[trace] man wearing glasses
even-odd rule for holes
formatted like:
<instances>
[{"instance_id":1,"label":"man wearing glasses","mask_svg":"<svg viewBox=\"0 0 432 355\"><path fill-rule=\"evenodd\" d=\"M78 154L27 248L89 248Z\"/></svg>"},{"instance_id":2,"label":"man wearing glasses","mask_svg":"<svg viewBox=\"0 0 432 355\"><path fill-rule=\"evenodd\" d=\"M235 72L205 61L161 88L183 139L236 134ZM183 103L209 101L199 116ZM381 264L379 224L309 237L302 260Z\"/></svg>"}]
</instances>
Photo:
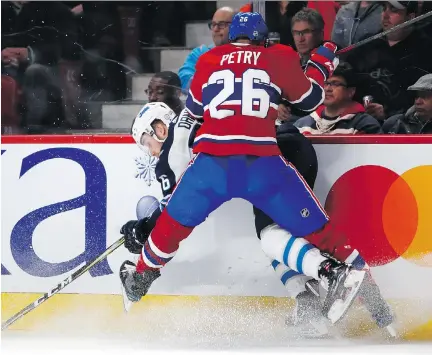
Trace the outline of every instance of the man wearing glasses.
<instances>
[{"instance_id":1,"label":"man wearing glasses","mask_svg":"<svg viewBox=\"0 0 432 355\"><path fill-rule=\"evenodd\" d=\"M228 43L228 34L230 25L235 12L231 7L222 7L214 13L212 20L209 24L209 28L211 31L214 44L209 46L207 45L201 45L193 50L186 59L182 67L180 68L178 73L181 80L181 85L183 90L188 90L192 78L195 72L195 66L198 59L201 55L209 50L213 47Z\"/></svg>"},{"instance_id":2,"label":"man wearing glasses","mask_svg":"<svg viewBox=\"0 0 432 355\"><path fill-rule=\"evenodd\" d=\"M357 82L355 74L351 66L347 63L341 62L332 75L324 84L324 89L325 95L324 104L315 111L309 115L301 118L295 122L295 126L304 134L377 134L381 132L381 127L377 120L365 112L364 106L354 100Z\"/></svg>"},{"instance_id":3,"label":"man wearing glasses","mask_svg":"<svg viewBox=\"0 0 432 355\"><path fill-rule=\"evenodd\" d=\"M310 8L304 8L294 15L291 22L291 32L294 40L295 48L299 55L300 59L301 65L305 66L310 57L312 51L324 42L324 28L325 26L323 18L319 12ZM296 109L285 103L281 103L279 106L279 114L278 118L282 121L290 120L290 121L295 122L299 117L303 117L305 113Z\"/></svg>"}]
</instances>

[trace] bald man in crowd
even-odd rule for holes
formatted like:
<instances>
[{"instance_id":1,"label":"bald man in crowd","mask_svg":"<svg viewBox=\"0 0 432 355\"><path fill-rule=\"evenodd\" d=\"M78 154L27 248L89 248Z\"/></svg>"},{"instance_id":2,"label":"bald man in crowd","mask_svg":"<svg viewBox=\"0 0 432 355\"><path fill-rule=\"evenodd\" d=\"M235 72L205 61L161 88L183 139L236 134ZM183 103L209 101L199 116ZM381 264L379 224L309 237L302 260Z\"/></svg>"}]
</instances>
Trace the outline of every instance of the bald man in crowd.
<instances>
[{"instance_id":1,"label":"bald man in crowd","mask_svg":"<svg viewBox=\"0 0 432 355\"><path fill-rule=\"evenodd\" d=\"M183 91L187 91L192 78L195 72L195 66L199 57L206 52L215 46L219 46L228 43L228 34L230 25L235 12L231 7L220 7L214 14L212 20L209 24L209 28L211 31L214 44L209 46L205 45L202 45L192 50L192 51L186 59L182 67L180 68L178 73L181 80L182 88Z\"/></svg>"}]
</instances>

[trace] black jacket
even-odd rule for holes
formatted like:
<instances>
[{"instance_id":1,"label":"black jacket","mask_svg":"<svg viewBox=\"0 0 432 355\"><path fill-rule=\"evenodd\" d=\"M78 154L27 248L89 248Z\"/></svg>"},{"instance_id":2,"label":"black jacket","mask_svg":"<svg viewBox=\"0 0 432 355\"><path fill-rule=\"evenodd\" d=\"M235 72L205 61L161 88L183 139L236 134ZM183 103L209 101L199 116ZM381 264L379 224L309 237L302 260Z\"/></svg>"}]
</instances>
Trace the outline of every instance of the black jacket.
<instances>
[{"instance_id":1,"label":"black jacket","mask_svg":"<svg viewBox=\"0 0 432 355\"><path fill-rule=\"evenodd\" d=\"M265 17L266 23L270 32L277 32L280 34L281 44L289 45L295 48L293 37L291 31L291 21L294 15L303 8L307 6L307 1L298 1L290 2L284 15L281 14L279 10L279 2L275 1L267 1L265 4Z\"/></svg>"},{"instance_id":2,"label":"black jacket","mask_svg":"<svg viewBox=\"0 0 432 355\"><path fill-rule=\"evenodd\" d=\"M432 120L430 120L426 123L418 118L415 114L415 109L413 105L405 114L395 115L387 119L384 123L381 130L385 133L394 134L432 134Z\"/></svg>"},{"instance_id":3,"label":"black jacket","mask_svg":"<svg viewBox=\"0 0 432 355\"><path fill-rule=\"evenodd\" d=\"M366 95L372 95L375 102L382 104L385 108L387 117L400 113L406 112L412 104L414 98L410 92L407 92L407 88L412 85L422 76L432 72L432 44L430 40L417 32L414 32L404 40L391 47L389 45L386 39L379 39L368 44L348 52L344 55L341 55L341 59L349 62L357 73L359 80L357 87L355 100L361 102L361 98Z\"/></svg>"}]
</instances>

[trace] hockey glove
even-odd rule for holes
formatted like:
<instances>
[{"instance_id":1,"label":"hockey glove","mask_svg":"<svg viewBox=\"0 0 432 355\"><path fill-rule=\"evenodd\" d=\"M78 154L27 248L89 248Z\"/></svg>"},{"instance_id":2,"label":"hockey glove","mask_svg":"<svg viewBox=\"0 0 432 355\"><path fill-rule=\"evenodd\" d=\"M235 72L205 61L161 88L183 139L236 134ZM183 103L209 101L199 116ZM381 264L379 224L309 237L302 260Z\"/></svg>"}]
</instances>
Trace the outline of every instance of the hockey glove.
<instances>
[{"instance_id":1,"label":"hockey glove","mask_svg":"<svg viewBox=\"0 0 432 355\"><path fill-rule=\"evenodd\" d=\"M138 221L134 220L129 221L121 227L120 232L125 237L125 241L124 245L129 252L135 254L140 254L144 244L150 235L152 229L148 226L150 218L146 217Z\"/></svg>"},{"instance_id":2,"label":"hockey glove","mask_svg":"<svg viewBox=\"0 0 432 355\"><path fill-rule=\"evenodd\" d=\"M332 75L334 71L337 67L339 63L339 59L337 58L335 54L337 50L337 45L331 42L324 42L322 45L312 51L311 56L307 64L306 69L306 73L312 69L318 69L321 75L324 76L324 81L328 79ZM307 75L310 77L312 75Z\"/></svg>"}]
</instances>

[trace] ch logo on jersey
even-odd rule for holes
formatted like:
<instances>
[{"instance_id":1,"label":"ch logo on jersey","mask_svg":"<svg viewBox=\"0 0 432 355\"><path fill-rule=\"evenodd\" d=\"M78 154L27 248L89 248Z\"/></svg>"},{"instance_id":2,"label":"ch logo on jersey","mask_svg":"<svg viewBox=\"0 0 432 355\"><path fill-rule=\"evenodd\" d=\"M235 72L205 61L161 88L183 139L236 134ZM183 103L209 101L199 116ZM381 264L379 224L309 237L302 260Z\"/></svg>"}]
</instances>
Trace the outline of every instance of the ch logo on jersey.
<instances>
[{"instance_id":1,"label":"ch logo on jersey","mask_svg":"<svg viewBox=\"0 0 432 355\"><path fill-rule=\"evenodd\" d=\"M335 70L334 67L333 63L331 62L326 62L325 65L329 67L332 72Z\"/></svg>"},{"instance_id":2,"label":"ch logo on jersey","mask_svg":"<svg viewBox=\"0 0 432 355\"><path fill-rule=\"evenodd\" d=\"M147 185L151 186L152 182L156 180L156 175L155 170L158 158L154 157L149 154L144 154L134 159L136 164L137 169L135 174L135 178L144 180Z\"/></svg>"},{"instance_id":3,"label":"ch logo on jersey","mask_svg":"<svg viewBox=\"0 0 432 355\"><path fill-rule=\"evenodd\" d=\"M305 218L309 217L310 213L308 209L307 208L303 208L305 209L302 209L300 213L303 218Z\"/></svg>"}]
</instances>

